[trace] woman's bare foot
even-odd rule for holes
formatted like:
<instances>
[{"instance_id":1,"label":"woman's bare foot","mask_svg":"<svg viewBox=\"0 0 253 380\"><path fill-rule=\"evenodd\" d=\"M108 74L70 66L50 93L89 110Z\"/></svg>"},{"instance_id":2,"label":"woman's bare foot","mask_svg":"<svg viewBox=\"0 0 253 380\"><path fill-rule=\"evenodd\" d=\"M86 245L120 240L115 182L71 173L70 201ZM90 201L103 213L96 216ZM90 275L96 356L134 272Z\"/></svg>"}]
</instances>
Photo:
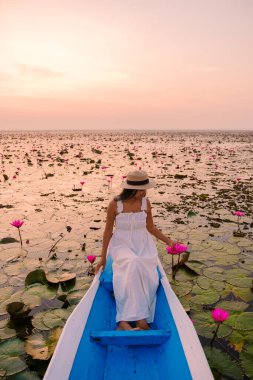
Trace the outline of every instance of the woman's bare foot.
<instances>
[{"instance_id":1,"label":"woman's bare foot","mask_svg":"<svg viewBox=\"0 0 253 380\"><path fill-rule=\"evenodd\" d=\"M140 320L136 321L136 326L141 329L144 330L149 330L150 328L148 324L145 319Z\"/></svg>"},{"instance_id":2,"label":"woman's bare foot","mask_svg":"<svg viewBox=\"0 0 253 380\"><path fill-rule=\"evenodd\" d=\"M141 330L141 328L139 326L135 328L132 328L130 324L129 323L125 321L121 321L118 326L116 330Z\"/></svg>"}]
</instances>

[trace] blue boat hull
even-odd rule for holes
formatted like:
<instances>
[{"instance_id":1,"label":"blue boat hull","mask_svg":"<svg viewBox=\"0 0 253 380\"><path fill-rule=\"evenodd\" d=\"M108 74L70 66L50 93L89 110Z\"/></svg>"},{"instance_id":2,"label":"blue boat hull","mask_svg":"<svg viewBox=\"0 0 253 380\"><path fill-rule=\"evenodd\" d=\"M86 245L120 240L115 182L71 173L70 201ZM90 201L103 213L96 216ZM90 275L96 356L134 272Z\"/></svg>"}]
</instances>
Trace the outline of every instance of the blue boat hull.
<instances>
[{"instance_id":1,"label":"blue boat hull","mask_svg":"<svg viewBox=\"0 0 253 380\"><path fill-rule=\"evenodd\" d=\"M67 321L43 380L134 380L214 380L203 350L193 325L171 287L161 264L158 259L158 270L160 282L157 292L157 297L154 321L150 326L152 330L144 331L116 331L116 307L112 283L112 262L109 256L106 267L101 275L96 275L90 288L73 312Z\"/></svg>"},{"instance_id":2,"label":"blue boat hull","mask_svg":"<svg viewBox=\"0 0 253 380\"><path fill-rule=\"evenodd\" d=\"M162 380L190 380L192 378L184 352L162 285L160 284L157 294L157 301L154 321L151 325L151 329L166 330L171 330L171 337L165 342L158 346L113 345L103 346L90 339L90 331L95 330L114 330L116 327L116 311L115 300L112 292L100 285L98 289L76 354L69 378L71 380L109 380L116 379L127 380L134 379L139 380L143 379Z\"/></svg>"}]
</instances>

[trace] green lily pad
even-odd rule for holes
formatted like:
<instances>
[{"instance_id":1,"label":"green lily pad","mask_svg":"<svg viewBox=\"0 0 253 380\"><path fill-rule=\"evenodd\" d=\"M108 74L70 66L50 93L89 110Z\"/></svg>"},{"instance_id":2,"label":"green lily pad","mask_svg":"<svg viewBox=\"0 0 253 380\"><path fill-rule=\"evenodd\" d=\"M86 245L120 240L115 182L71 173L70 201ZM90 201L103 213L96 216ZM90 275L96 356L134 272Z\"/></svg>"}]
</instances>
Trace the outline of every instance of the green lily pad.
<instances>
[{"instance_id":1,"label":"green lily pad","mask_svg":"<svg viewBox=\"0 0 253 380\"><path fill-rule=\"evenodd\" d=\"M25 370L15 375L8 377L8 380L40 380L40 377L36 374L38 373L29 370Z\"/></svg>"},{"instance_id":2,"label":"green lily pad","mask_svg":"<svg viewBox=\"0 0 253 380\"><path fill-rule=\"evenodd\" d=\"M69 315L69 311L66 309L52 309L54 310L49 310L45 312L43 318L43 322L47 327L52 328L59 327L63 327Z\"/></svg>"},{"instance_id":3,"label":"green lily pad","mask_svg":"<svg viewBox=\"0 0 253 380\"><path fill-rule=\"evenodd\" d=\"M27 366L25 362L18 356L23 354L24 352L24 344L21 340L16 338L17 339L10 339L1 343L0 344L0 358L1 368L4 369L6 375L9 376L15 374L24 370Z\"/></svg>"},{"instance_id":4,"label":"green lily pad","mask_svg":"<svg viewBox=\"0 0 253 380\"><path fill-rule=\"evenodd\" d=\"M203 262L196 260L188 260L184 265L188 268L194 272L198 275L201 274L201 271L204 266L205 268L205 264Z\"/></svg>"},{"instance_id":5,"label":"green lily pad","mask_svg":"<svg viewBox=\"0 0 253 380\"><path fill-rule=\"evenodd\" d=\"M253 312L243 312L236 314L232 315L228 318L227 323L229 325L233 328L237 330L253 330Z\"/></svg>"},{"instance_id":6,"label":"green lily pad","mask_svg":"<svg viewBox=\"0 0 253 380\"><path fill-rule=\"evenodd\" d=\"M241 251L241 249L236 246L236 245L228 243L224 243L223 246L223 252L226 252L226 254L231 255L236 255L240 253Z\"/></svg>"},{"instance_id":7,"label":"green lily pad","mask_svg":"<svg viewBox=\"0 0 253 380\"><path fill-rule=\"evenodd\" d=\"M10 237L6 237L1 239L0 240L0 244L8 244L18 242L20 242L14 238Z\"/></svg>"},{"instance_id":8,"label":"green lily pad","mask_svg":"<svg viewBox=\"0 0 253 380\"><path fill-rule=\"evenodd\" d=\"M51 329L45 325L43 321L44 313L45 312L39 312L34 315L32 320L32 324L36 329L44 331L49 330Z\"/></svg>"},{"instance_id":9,"label":"green lily pad","mask_svg":"<svg viewBox=\"0 0 253 380\"><path fill-rule=\"evenodd\" d=\"M8 327L9 319L5 319L0 321L0 339L3 340L11 338L16 336L17 335L16 330L12 329Z\"/></svg>"},{"instance_id":10,"label":"green lily pad","mask_svg":"<svg viewBox=\"0 0 253 380\"><path fill-rule=\"evenodd\" d=\"M39 284L34 284L30 286L23 292L22 296L22 300L25 304L31 308L38 306L41 304L41 299L53 299L56 295L56 289L50 288L45 285Z\"/></svg>"},{"instance_id":11,"label":"green lily pad","mask_svg":"<svg viewBox=\"0 0 253 380\"><path fill-rule=\"evenodd\" d=\"M217 325L210 315L210 313L203 312L201 313L197 313L192 316L193 322L194 320L194 325L197 331L198 335L200 335L210 339L212 338L217 327ZM226 337L231 334L232 330L232 328L224 323L222 323L219 328L218 331L217 336L218 338L222 338Z\"/></svg>"},{"instance_id":12,"label":"green lily pad","mask_svg":"<svg viewBox=\"0 0 253 380\"><path fill-rule=\"evenodd\" d=\"M177 296L181 298L182 297L188 294L192 291L192 287L193 287L192 283L188 281L189 282L178 282L171 284L172 286L173 291L175 292Z\"/></svg>"},{"instance_id":13,"label":"green lily pad","mask_svg":"<svg viewBox=\"0 0 253 380\"><path fill-rule=\"evenodd\" d=\"M87 291L89 289L90 285L89 284L85 284L82 289L74 290L68 293L66 300L68 301L70 305L75 305L79 303L79 302Z\"/></svg>"},{"instance_id":14,"label":"green lily pad","mask_svg":"<svg viewBox=\"0 0 253 380\"><path fill-rule=\"evenodd\" d=\"M10 263L4 267L4 272L9 276L16 276L20 274L25 268L22 262L13 262L15 263Z\"/></svg>"},{"instance_id":15,"label":"green lily pad","mask_svg":"<svg viewBox=\"0 0 253 380\"><path fill-rule=\"evenodd\" d=\"M24 291L19 291L13 294L7 299L3 302L1 303L0 308L0 315L3 315L7 313L7 305L13 302L21 302L21 296L23 292Z\"/></svg>"},{"instance_id":16,"label":"green lily pad","mask_svg":"<svg viewBox=\"0 0 253 380\"><path fill-rule=\"evenodd\" d=\"M221 308L222 309L230 312L239 311L243 311L247 309L249 305L248 304L244 302L234 301L223 301L225 300L218 302L216 305L217 308Z\"/></svg>"},{"instance_id":17,"label":"green lily pad","mask_svg":"<svg viewBox=\"0 0 253 380\"><path fill-rule=\"evenodd\" d=\"M50 332L48 339L47 339L42 335L38 333L29 336L25 343L25 347L26 353L30 355L33 359L42 360L49 360L53 353L60 336L62 329L58 327Z\"/></svg>"},{"instance_id":18,"label":"green lily pad","mask_svg":"<svg viewBox=\"0 0 253 380\"><path fill-rule=\"evenodd\" d=\"M246 348L240 355L242 366L247 376L251 379L253 378L253 364L252 366L253 360L253 344L251 344L246 347Z\"/></svg>"},{"instance_id":19,"label":"green lily pad","mask_svg":"<svg viewBox=\"0 0 253 380\"><path fill-rule=\"evenodd\" d=\"M245 331L233 330L228 339L229 343L229 345L233 347L236 351L241 352L245 343L253 343L253 338L252 331Z\"/></svg>"},{"instance_id":20,"label":"green lily pad","mask_svg":"<svg viewBox=\"0 0 253 380\"><path fill-rule=\"evenodd\" d=\"M199 294L192 296L191 301L192 302L196 304L206 305L208 304L212 304L218 301L220 297L219 293L217 291L213 290L204 290L200 288ZM193 289L193 292L196 292L196 285Z\"/></svg>"},{"instance_id":21,"label":"green lily pad","mask_svg":"<svg viewBox=\"0 0 253 380\"><path fill-rule=\"evenodd\" d=\"M249 288L253 286L253 279L249 277L242 276L238 277L240 276L232 278L226 278L226 282L232 285L237 286L243 288Z\"/></svg>"},{"instance_id":22,"label":"green lily pad","mask_svg":"<svg viewBox=\"0 0 253 380\"><path fill-rule=\"evenodd\" d=\"M197 284L198 284L200 288L207 290L211 288L212 288L215 290L220 291L224 289L225 287L225 283L221 281L213 280L209 278L202 276L201 276L197 278Z\"/></svg>"},{"instance_id":23,"label":"green lily pad","mask_svg":"<svg viewBox=\"0 0 253 380\"><path fill-rule=\"evenodd\" d=\"M25 286L27 286L31 285L35 283L45 284L47 283L46 276L44 270L40 269L37 269L29 273L26 277L25 282Z\"/></svg>"},{"instance_id":24,"label":"green lily pad","mask_svg":"<svg viewBox=\"0 0 253 380\"><path fill-rule=\"evenodd\" d=\"M235 361L230 359L229 355L216 348L213 348L205 346L204 349L206 355L210 366L214 373L214 374L217 373L223 376L226 376L230 378L235 380L239 380L242 379L242 374L241 370L239 366Z\"/></svg>"},{"instance_id":25,"label":"green lily pad","mask_svg":"<svg viewBox=\"0 0 253 380\"><path fill-rule=\"evenodd\" d=\"M208 267L203 270L203 274L207 277L212 279L215 280L223 281L224 279L224 269L216 266L211 266L213 267Z\"/></svg>"}]
</instances>

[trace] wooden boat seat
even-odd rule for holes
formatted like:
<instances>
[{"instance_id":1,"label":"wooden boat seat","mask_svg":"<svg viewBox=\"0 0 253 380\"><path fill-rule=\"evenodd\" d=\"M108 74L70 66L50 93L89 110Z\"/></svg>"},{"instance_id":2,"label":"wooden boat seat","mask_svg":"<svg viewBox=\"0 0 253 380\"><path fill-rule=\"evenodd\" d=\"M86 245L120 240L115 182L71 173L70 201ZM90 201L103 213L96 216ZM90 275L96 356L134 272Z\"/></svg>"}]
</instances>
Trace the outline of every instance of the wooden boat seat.
<instances>
[{"instance_id":1,"label":"wooden boat seat","mask_svg":"<svg viewBox=\"0 0 253 380\"><path fill-rule=\"evenodd\" d=\"M121 346L136 345L140 346L145 345L160 345L170 338L171 334L170 330L134 330L129 331L125 330L113 330L109 331L90 331L90 340L105 346L110 345Z\"/></svg>"},{"instance_id":2,"label":"wooden boat seat","mask_svg":"<svg viewBox=\"0 0 253 380\"><path fill-rule=\"evenodd\" d=\"M106 262L106 265L103 271L100 276L100 281L101 285L109 291L113 291L113 287L112 278L113 274L112 267L112 259L109 255ZM162 276L158 267L157 268L159 278L160 280Z\"/></svg>"}]
</instances>

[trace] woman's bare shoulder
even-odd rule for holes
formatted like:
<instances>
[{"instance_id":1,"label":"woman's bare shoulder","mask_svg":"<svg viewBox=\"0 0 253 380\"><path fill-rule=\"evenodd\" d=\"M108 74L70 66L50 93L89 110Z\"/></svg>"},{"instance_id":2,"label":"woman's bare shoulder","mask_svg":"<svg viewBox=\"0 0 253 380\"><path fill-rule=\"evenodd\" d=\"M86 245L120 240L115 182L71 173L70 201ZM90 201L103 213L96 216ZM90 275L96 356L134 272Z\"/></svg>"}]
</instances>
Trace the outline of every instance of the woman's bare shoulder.
<instances>
[{"instance_id":1,"label":"woman's bare shoulder","mask_svg":"<svg viewBox=\"0 0 253 380\"><path fill-rule=\"evenodd\" d=\"M117 207L117 201L114 199L113 199L109 202L108 207L108 212L112 212L116 213Z\"/></svg>"}]
</instances>

